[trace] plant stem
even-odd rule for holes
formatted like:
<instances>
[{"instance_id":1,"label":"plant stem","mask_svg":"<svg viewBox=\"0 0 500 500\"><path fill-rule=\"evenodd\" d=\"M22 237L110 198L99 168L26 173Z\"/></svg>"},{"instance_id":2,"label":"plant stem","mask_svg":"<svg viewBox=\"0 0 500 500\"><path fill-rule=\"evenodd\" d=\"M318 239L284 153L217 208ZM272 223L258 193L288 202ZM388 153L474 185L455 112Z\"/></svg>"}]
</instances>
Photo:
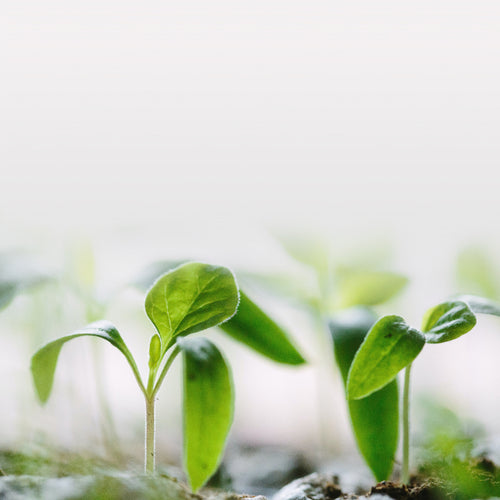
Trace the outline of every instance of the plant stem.
<instances>
[{"instance_id":1,"label":"plant stem","mask_svg":"<svg viewBox=\"0 0 500 500\"><path fill-rule=\"evenodd\" d=\"M145 471L148 475L154 473L155 469L155 394L145 398L146 406L146 419L145 442Z\"/></svg>"},{"instance_id":2,"label":"plant stem","mask_svg":"<svg viewBox=\"0 0 500 500\"><path fill-rule=\"evenodd\" d=\"M403 402L402 416L403 418L403 456L401 477L401 481L404 485L409 483L409 393L411 364L405 368Z\"/></svg>"},{"instance_id":3,"label":"plant stem","mask_svg":"<svg viewBox=\"0 0 500 500\"><path fill-rule=\"evenodd\" d=\"M180 348L176 345L174 349L171 353L165 364L155 385L154 386L152 394L151 392L151 397L154 397L157 393L171 365L175 358L180 352ZM149 388L149 383L148 386Z\"/></svg>"}]
</instances>

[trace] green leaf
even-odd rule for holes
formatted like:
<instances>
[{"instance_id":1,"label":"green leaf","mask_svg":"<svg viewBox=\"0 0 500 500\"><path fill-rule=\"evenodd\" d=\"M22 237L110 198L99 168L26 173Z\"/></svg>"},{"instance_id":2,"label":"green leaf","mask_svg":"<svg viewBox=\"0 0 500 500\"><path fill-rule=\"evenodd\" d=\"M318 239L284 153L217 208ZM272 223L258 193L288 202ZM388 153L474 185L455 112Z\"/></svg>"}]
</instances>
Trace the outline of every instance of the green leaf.
<instances>
[{"instance_id":1,"label":"green leaf","mask_svg":"<svg viewBox=\"0 0 500 500\"><path fill-rule=\"evenodd\" d=\"M50 395L53 383L56 366L61 349L65 343L73 339L84 336L92 336L101 338L109 342L115 347L122 352L137 375L138 373L134 359L116 328L109 321L98 321L78 330L72 334L58 339L47 344L36 352L31 359L31 371L37 395L43 405L48 399Z\"/></svg>"},{"instance_id":2,"label":"green leaf","mask_svg":"<svg viewBox=\"0 0 500 500\"><path fill-rule=\"evenodd\" d=\"M156 334L151 337L149 351L149 360L148 365L150 369L152 369L157 366L161 359L161 341L160 336Z\"/></svg>"},{"instance_id":3,"label":"green leaf","mask_svg":"<svg viewBox=\"0 0 500 500\"><path fill-rule=\"evenodd\" d=\"M383 316L370 330L355 356L348 375L347 388L348 399L353 400L363 398L380 389L393 380L401 370L410 364L421 351L425 343L424 337L419 331L412 328L399 316Z\"/></svg>"},{"instance_id":4,"label":"green leaf","mask_svg":"<svg viewBox=\"0 0 500 500\"><path fill-rule=\"evenodd\" d=\"M474 313L494 315L495 316L500 316L500 303L486 298L472 295L461 295L456 298L466 303Z\"/></svg>"},{"instance_id":5,"label":"green leaf","mask_svg":"<svg viewBox=\"0 0 500 500\"><path fill-rule=\"evenodd\" d=\"M425 339L427 343L440 343L449 341L457 338L471 330L476 325L476 317L472 311L466 303L462 301L449 301L438 305L428 310L424 317L422 325L422 330L425 335Z\"/></svg>"},{"instance_id":6,"label":"green leaf","mask_svg":"<svg viewBox=\"0 0 500 500\"><path fill-rule=\"evenodd\" d=\"M490 258L481 248L473 247L469 247L460 252L457 261L457 277L460 284L464 291L471 291L485 296L491 299L496 299L499 295L497 271Z\"/></svg>"},{"instance_id":7,"label":"green leaf","mask_svg":"<svg viewBox=\"0 0 500 500\"><path fill-rule=\"evenodd\" d=\"M338 272L338 289L336 301L337 308L346 308L358 305L376 305L385 302L397 294L407 285L408 281L406 277L395 273L382 271L372 271L347 268L341 268Z\"/></svg>"},{"instance_id":8,"label":"green leaf","mask_svg":"<svg viewBox=\"0 0 500 500\"><path fill-rule=\"evenodd\" d=\"M183 353L184 364L183 377L184 384L183 407L184 431L184 464L192 490L197 491L213 474L221 461L227 437L232 423L234 410L234 394L232 378L229 368L223 356L213 343L202 337L178 338L177 343Z\"/></svg>"},{"instance_id":9,"label":"green leaf","mask_svg":"<svg viewBox=\"0 0 500 500\"><path fill-rule=\"evenodd\" d=\"M215 326L229 319L235 314L238 304L239 296L238 289L234 276L230 270L224 267L216 266L200 263L186 263L162 276L157 280L147 294L145 305L147 314L155 326L162 340L163 352L170 347L177 336L183 336Z\"/></svg>"},{"instance_id":10,"label":"green leaf","mask_svg":"<svg viewBox=\"0 0 500 500\"><path fill-rule=\"evenodd\" d=\"M297 365L305 363L305 359L301 355L294 346L286 332L255 304L247 295L240 291L240 301L236 315L226 322L219 326L221 329L235 339L247 345L262 354L275 361L286 364Z\"/></svg>"},{"instance_id":11,"label":"green leaf","mask_svg":"<svg viewBox=\"0 0 500 500\"><path fill-rule=\"evenodd\" d=\"M362 399L348 401L348 406L350 418L357 444L363 457L373 473L377 481L388 480L392 470L398 442L399 410L398 380L393 380L383 388ZM365 308L353 308L336 315L330 322L330 329L334 343L335 357L343 378L345 386L353 358L368 332L376 320L376 316L369 310Z\"/></svg>"},{"instance_id":12,"label":"green leaf","mask_svg":"<svg viewBox=\"0 0 500 500\"><path fill-rule=\"evenodd\" d=\"M394 379L381 389L362 399L348 401L349 413L356 440L361 453L377 481L387 480L390 476L393 468L395 455L397 450L399 433L399 393L398 382Z\"/></svg>"}]
</instances>

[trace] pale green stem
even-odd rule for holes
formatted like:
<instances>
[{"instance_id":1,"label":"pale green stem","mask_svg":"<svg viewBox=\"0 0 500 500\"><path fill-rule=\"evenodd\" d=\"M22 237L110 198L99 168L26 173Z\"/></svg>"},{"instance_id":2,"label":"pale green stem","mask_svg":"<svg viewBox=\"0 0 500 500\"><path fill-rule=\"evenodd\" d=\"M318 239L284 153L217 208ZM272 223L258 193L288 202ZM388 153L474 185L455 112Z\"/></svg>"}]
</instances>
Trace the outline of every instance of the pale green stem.
<instances>
[{"instance_id":1,"label":"pale green stem","mask_svg":"<svg viewBox=\"0 0 500 500\"><path fill-rule=\"evenodd\" d=\"M146 419L145 442L145 471L147 474L151 474L155 472L155 396L153 395L150 397L145 397L146 407Z\"/></svg>"},{"instance_id":2,"label":"pale green stem","mask_svg":"<svg viewBox=\"0 0 500 500\"><path fill-rule=\"evenodd\" d=\"M152 474L155 470L155 407L156 395L167 373L169 368L177 355L181 350L176 346L168 358L155 385L154 381L157 371L156 367L150 370L147 388L143 391L145 396L146 410L145 448L145 473Z\"/></svg>"},{"instance_id":3,"label":"pale green stem","mask_svg":"<svg viewBox=\"0 0 500 500\"><path fill-rule=\"evenodd\" d=\"M171 365L175 358L179 353L180 352L180 348L176 345L174 349L167 360L157 381L151 394L154 397L157 393Z\"/></svg>"},{"instance_id":4,"label":"pale green stem","mask_svg":"<svg viewBox=\"0 0 500 500\"><path fill-rule=\"evenodd\" d=\"M409 484L409 440L410 436L409 429L409 394L410 380L411 364L405 368L402 414L403 422L403 456L401 478L401 482L404 484Z\"/></svg>"}]
</instances>

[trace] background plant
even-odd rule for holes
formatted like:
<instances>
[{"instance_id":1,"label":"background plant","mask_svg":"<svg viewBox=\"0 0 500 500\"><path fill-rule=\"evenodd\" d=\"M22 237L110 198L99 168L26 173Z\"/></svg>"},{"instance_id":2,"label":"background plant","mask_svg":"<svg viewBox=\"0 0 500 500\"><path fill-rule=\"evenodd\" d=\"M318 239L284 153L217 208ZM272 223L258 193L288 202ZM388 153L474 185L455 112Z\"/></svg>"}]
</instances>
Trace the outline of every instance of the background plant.
<instances>
[{"instance_id":1,"label":"background plant","mask_svg":"<svg viewBox=\"0 0 500 500\"><path fill-rule=\"evenodd\" d=\"M308 270L313 277L312 281L294 279L292 275L274 274L267 276L256 276L259 280L305 310L315 326L318 369L317 383L322 397L319 406L323 453L330 451L326 448L327 436L331 435L332 421L327 419L323 398L330 399L331 395L326 389L326 379L333 377L332 368L337 364L345 386L348 370L356 351L377 317L371 308L385 303L400 293L409 280L399 273L386 270L387 253L381 249L377 252L372 245L368 254L355 257L351 254L350 259L343 258L332 250L328 242L322 237L279 237L280 242L287 253ZM391 472L398 439L398 384L396 380L390 386L362 401L348 402L348 412L358 448L377 480L387 479Z\"/></svg>"}]
</instances>

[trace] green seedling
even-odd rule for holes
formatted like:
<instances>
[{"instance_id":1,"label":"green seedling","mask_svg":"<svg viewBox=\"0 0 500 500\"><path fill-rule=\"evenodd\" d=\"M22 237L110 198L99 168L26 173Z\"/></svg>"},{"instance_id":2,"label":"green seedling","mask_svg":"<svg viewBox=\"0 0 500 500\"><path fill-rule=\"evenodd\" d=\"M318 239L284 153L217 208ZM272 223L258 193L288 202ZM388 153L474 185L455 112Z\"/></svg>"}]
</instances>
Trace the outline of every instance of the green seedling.
<instances>
[{"instance_id":1,"label":"green seedling","mask_svg":"<svg viewBox=\"0 0 500 500\"><path fill-rule=\"evenodd\" d=\"M354 357L347 378L347 397L350 403L362 401L393 383L400 371L404 370L404 380L402 414L402 429L403 454L401 480L405 484L409 482L409 410L410 376L412 364L425 345L447 342L455 339L470 331L476 324L476 312L500 316L500 305L489 300L473 296L462 296L458 299L447 301L432 308L426 313L423 319L421 330L410 327L402 317L394 315L384 316L373 325Z\"/></svg>"},{"instance_id":2,"label":"green seedling","mask_svg":"<svg viewBox=\"0 0 500 500\"><path fill-rule=\"evenodd\" d=\"M287 332L244 292L240 287L240 300L237 313L227 321L217 326L225 333L234 339L273 361L288 365L301 365L307 362L295 346ZM136 278L132 281L132 285L141 290L148 289L157 277L187 261L180 260L165 260L152 263L142 270Z\"/></svg>"},{"instance_id":3,"label":"green seedling","mask_svg":"<svg viewBox=\"0 0 500 500\"><path fill-rule=\"evenodd\" d=\"M228 268L192 262L182 265L161 276L152 286L146 296L145 303L146 313L156 329L150 340L149 347L148 378L144 383L135 360L117 329L107 321L98 321L44 346L32 356L31 369L37 395L42 404L47 401L51 393L56 365L62 346L70 340L84 336L98 337L107 341L122 353L130 367L144 397L146 410L145 454L145 472L152 473L155 469L155 399L171 365L180 353L183 358L183 397L184 465L192 490L197 491L215 471L220 462L233 417L234 393L230 369L224 357L215 345L206 338L191 335L227 321L237 312L239 293L233 273Z\"/></svg>"}]
</instances>

